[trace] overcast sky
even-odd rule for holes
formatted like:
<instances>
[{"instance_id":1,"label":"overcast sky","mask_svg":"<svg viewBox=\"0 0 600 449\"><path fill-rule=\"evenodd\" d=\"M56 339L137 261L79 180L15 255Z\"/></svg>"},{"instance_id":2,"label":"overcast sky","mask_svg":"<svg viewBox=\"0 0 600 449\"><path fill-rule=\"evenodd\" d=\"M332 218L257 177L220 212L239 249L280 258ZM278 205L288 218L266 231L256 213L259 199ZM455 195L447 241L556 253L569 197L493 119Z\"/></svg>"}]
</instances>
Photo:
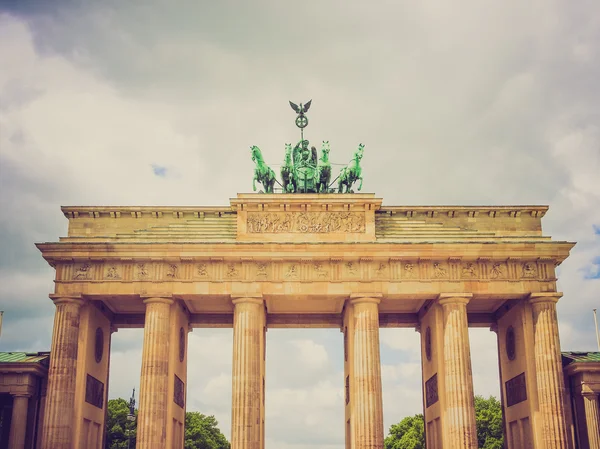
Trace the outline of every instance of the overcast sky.
<instances>
[{"instance_id":1,"label":"overcast sky","mask_svg":"<svg viewBox=\"0 0 600 449\"><path fill-rule=\"evenodd\" d=\"M139 0L67 1L0 0L0 308L5 311L0 350L49 350L54 307L47 295L52 291L54 271L42 259L33 243L56 241L67 232L67 221L58 208L62 205L224 205L239 192L250 192L253 169L248 146L258 144L270 165L281 164L284 144L299 139L288 100L298 103L313 99L306 136L314 143L330 140L332 162L346 163L359 143L364 143L364 191L377 193L386 205L449 204L472 205L538 204L551 206L543 220L544 232L556 239L579 242L559 271L559 290L565 293L558 305L562 350L596 350L592 308L600 306L600 5L597 0L570 2L543 0L430 2L400 1L195 1ZM266 449L344 448L342 337L338 330L272 330L268 331ZM229 440L230 432L232 330L197 329L189 336L188 409L215 415ZM419 335L412 330L381 330L385 430L405 416L421 411ZM128 397L140 378L142 330L121 330L113 336L110 397ZM485 328L470 331L476 394L499 394L495 335Z\"/></svg>"}]
</instances>

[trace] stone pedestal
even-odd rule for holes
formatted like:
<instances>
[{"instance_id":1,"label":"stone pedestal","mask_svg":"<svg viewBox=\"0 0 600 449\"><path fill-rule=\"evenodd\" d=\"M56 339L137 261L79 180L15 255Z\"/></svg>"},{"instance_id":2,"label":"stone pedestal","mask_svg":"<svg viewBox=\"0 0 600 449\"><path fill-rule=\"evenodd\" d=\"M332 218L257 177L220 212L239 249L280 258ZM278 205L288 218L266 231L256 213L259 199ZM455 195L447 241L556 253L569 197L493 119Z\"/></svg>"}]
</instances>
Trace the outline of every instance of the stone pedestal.
<instances>
[{"instance_id":1,"label":"stone pedestal","mask_svg":"<svg viewBox=\"0 0 600 449\"><path fill-rule=\"evenodd\" d=\"M379 318L378 307L381 295L352 295L350 303L353 308L354 325L353 334L353 353L351 354L353 367L354 399L352 414L353 437L354 439L352 449L382 449L384 438L382 392L380 358L379 329Z\"/></svg>"},{"instance_id":2,"label":"stone pedestal","mask_svg":"<svg viewBox=\"0 0 600 449\"><path fill-rule=\"evenodd\" d=\"M588 438L589 449L600 449L600 428L599 397L598 393L588 392L582 393L583 397L586 419L586 423Z\"/></svg>"},{"instance_id":3,"label":"stone pedestal","mask_svg":"<svg viewBox=\"0 0 600 449\"><path fill-rule=\"evenodd\" d=\"M8 449L24 449L26 432L27 418L29 395L13 395L13 406L11 424Z\"/></svg>"},{"instance_id":4,"label":"stone pedestal","mask_svg":"<svg viewBox=\"0 0 600 449\"><path fill-rule=\"evenodd\" d=\"M232 422L231 449L261 449L262 445L261 438L262 418L261 414L262 390L261 356L264 336L265 312L263 299L258 297L234 297L233 348L232 395Z\"/></svg>"},{"instance_id":5,"label":"stone pedestal","mask_svg":"<svg viewBox=\"0 0 600 449\"><path fill-rule=\"evenodd\" d=\"M80 311L83 301L79 298L58 297L53 299L56 307L52 340L46 404L42 434L42 449L72 449L74 408L75 404L76 372L80 316Z\"/></svg>"},{"instance_id":6,"label":"stone pedestal","mask_svg":"<svg viewBox=\"0 0 600 449\"><path fill-rule=\"evenodd\" d=\"M536 293L531 295L529 300L532 306L534 326L534 349L538 395L539 409L541 420L543 447L547 449L568 449L564 404L564 384L556 310L556 304L562 294L553 292L551 293Z\"/></svg>"},{"instance_id":7,"label":"stone pedestal","mask_svg":"<svg viewBox=\"0 0 600 449\"><path fill-rule=\"evenodd\" d=\"M169 377L168 379L169 355L170 307L173 303L173 299L162 297L144 299L146 306L140 389L136 448L141 449L163 449L167 447L166 435L167 429L167 409Z\"/></svg>"},{"instance_id":8,"label":"stone pedestal","mask_svg":"<svg viewBox=\"0 0 600 449\"><path fill-rule=\"evenodd\" d=\"M445 410L443 422L443 433L444 447L455 449L477 449L477 439L474 404L474 398L466 306L473 295L467 294L441 294L439 302L443 309L444 320L444 327L443 331L444 343Z\"/></svg>"}]
</instances>

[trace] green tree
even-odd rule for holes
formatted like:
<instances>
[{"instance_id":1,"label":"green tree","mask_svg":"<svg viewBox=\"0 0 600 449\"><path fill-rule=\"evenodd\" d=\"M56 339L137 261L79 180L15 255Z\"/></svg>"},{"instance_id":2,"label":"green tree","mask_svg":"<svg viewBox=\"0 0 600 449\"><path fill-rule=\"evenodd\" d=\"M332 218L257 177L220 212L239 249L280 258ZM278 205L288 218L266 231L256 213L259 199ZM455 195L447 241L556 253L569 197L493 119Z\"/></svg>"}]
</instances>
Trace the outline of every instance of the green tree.
<instances>
[{"instance_id":1,"label":"green tree","mask_svg":"<svg viewBox=\"0 0 600 449\"><path fill-rule=\"evenodd\" d=\"M214 416L206 416L198 412L186 412L185 425L184 449L230 449L230 444L218 427L218 423ZM126 418L130 412L128 401L121 398L109 400L107 405L106 438L105 449L128 449L128 436L131 436L130 448L134 449L136 444L137 410L135 410L135 420L131 421Z\"/></svg>"},{"instance_id":2,"label":"green tree","mask_svg":"<svg viewBox=\"0 0 600 449\"><path fill-rule=\"evenodd\" d=\"M487 399L481 396L475 396L475 406L477 431L478 447L482 449L503 449L503 433L502 410L500 402L495 397L491 396Z\"/></svg>"},{"instance_id":3,"label":"green tree","mask_svg":"<svg viewBox=\"0 0 600 449\"><path fill-rule=\"evenodd\" d=\"M218 423L214 416L206 416L198 412L187 412L185 422L185 449L230 449L230 444L218 427Z\"/></svg>"},{"instance_id":4,"label":"green tree","mask_svg":"<svg viewBox=\"0 0 600 449\"><path fill-rule=\"evenodd\" d=\"M131 436L131 448L135 448L136 440L137 409L135 412L136 420L130 421L126 418L130 411L128 401L121 398L109 400L107 406L106 435L105 449L127 449L128 445L128 437Z\"/></svg>"},{"instance_id":5,"label":"green tree","mask_svg":"<svg viewBox=\"0 0 600 449\"><path fill-rule=\"evenodd\" d=\"M487 399L481 396L475 396L475 408L477 432L478 449L503 449L503 434L502 411L500 402L492 396ZM401 422L390 427L389 434L385 440L385 449L425 449L424 426L424 421L422 413L413 416L404 418Z\"/></svg>"},{"instance_id":6,"label":"green tree","mask_svg":"<svg viewBox=\"0 0 600 449\"><path fill-rule=\"evenodd\" d=\"M400 423L392 425L390 428L389 434L385 439L384 443L385 449L425 449L424 426L423 414L418 414L413 416L404 418Z\"/></svg>"}]
</instances>

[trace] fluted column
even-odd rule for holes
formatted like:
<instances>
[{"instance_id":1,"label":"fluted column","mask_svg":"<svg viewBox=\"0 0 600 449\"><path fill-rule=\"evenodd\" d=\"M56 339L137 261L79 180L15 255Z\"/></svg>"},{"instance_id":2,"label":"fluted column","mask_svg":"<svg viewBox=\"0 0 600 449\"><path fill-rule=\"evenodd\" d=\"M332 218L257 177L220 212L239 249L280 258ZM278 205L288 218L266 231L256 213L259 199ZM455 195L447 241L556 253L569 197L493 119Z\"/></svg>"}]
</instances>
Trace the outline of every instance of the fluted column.
<instances>
[{"instance_id":1,"label":"fluted column","mask_svg":"<svg viewBox=\"0 0 600 449\"><path fill-rule=\"evenodd\" d=\"M598 393L588 392L582 392L584 403L589 449L600 449L600 423L599 402L599 397Z\"/></svg>"},{"instance_id":2,"label":"fluted column","mask_svg":"<svg viewBox=\"0 0 600 449\"><path fill-rule=\"evenodd\" d=\"M261 386L262 382L261 373L261 351L264 321L264 306L263 299L258 297L237 297L232 300L234 307L233 342L232 397L232 406L231 449L261 449Z\"/></svg>"},{"instance_id":3,"label":"fluted column","mask_svg":"<svg viewBox=\"0 0 600 449\"><path fill-rule=\"evenodd\" d=\"M368 295L352 295L350 303L353 307L354 328L353 337L353 351L352 358L354 373L354 395L353 414L354 442L353 449L382 449L384 440L382 392L380 357L379 330L379 318L378 305L380 301L381 294L372 294Z\"/></svg>"},{"instance_id":4,"label":"fluted column","mask_svg":"<svg viewBox=\"0 0 600 449\"><path fill-rule=\"evenodd\" d=\"M80 311L83 301L79 298L53 297L56 308L55 313L48 379L46 406L42 431L42 449L72 449L74 405L76 380L76 370L80 317Z\"/></svg>"},{"instance_id":5,"label":"fluted column","mask_svg":"<svg viewBox=\"0 0 600 449\"><path fill-rule=\"evenodd\" d=\"M473 294L440 294L439 304L443 307L444 323L444 369L445 389L443 393L445 398L445 408L443 418L443 432L445 448L456 449L477 449L477 437L474 404L474 396L467 315L466 307Z\"/></svg>"},{"instance_id":6,"label":"fluted column","mask_svg":"<svg viewBox=\"0 0 600 449\"><path fill-rule=\"evenodd\" d=\"M168 384L174 381L168 378L169 354L170 307L174 300L164 297L154 297L143 300L146 305L140 386L136 449L163 449L167 447L166 436L167 426Z\"/></svg>"},{"instance_id":7,"label":"fluted column","mask_svg":"<svg viewBox=\"0 0 600 449\"><path fill-rule=\"evenodd\" d=\"M13 406L8 449L24 449L26 430L28 406L29 395L25 394L21 395L17 394L13 396Z\"/></svg>"},{"instance_id":8,"label":"fluted column","mask_svg":"<svg viewBox=\"0 0 600 449\"><path fill-rule=\"evenodd\" d=\"M564 397L565 393L556 310L556 304L562 293L532 293L529 300L532 306L534 325L534 350L539 409L541 418L543 447L547 449L567 449L567 434L564 405Z\"/></svg>"}]
</instances>

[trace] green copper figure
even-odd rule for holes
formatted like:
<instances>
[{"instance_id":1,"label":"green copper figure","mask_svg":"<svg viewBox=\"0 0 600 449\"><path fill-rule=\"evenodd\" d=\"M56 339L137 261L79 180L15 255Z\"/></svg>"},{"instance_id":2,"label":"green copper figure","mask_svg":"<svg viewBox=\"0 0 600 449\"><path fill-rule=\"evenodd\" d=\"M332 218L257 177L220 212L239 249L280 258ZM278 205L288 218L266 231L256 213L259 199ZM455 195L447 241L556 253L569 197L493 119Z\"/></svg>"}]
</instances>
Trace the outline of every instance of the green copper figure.
<instances>
[{"instance_id":1,"label":"green copper figure","mask_svg":"<svg viewBox=\"0 0 600 449\"><path fill-rule=\"evenodd\" d=\"M353 193L352 187L355 182L361 180L357 190L362 190L363 177L360 162L363 156L364 145L360 144L349 165L341 170L337 178L331 181L332 165L329 159L330 147L329 141L322 141L321 158L318 158L317 149L313 146L309 146L309 141L304 138L303 132L308 123L307 113L312 101L298 105L290 102L291 107L297 113L296 126L301 130L301 139L292 149L292 144L286 144L284 160L280 170L282 184L275 177L275 173L265 162L260 149L256 146L251 146L252 160L256 163L253 182L253 190L256 191L256 180L263 185L264 193L274 193L274 186L276 182L281 186L283 193L334 193L333 185L338 182L338 193Z\"/></svg>"},{"instance_id":2,"label":"green copper figure","mask_svg":"<svg viewBox=\"0 0 600 449\"><path fill-rule=\"evenodd\" d=\"M330 148L329 141L323 141L321 158L319 159L318 166L318 176L317 193L329 193L329 186L331 175L331 164L329 161L329 156Z\"/></svg>"},{"instance_id":3,"label":"green copper figure","mask_svg":"<svg viewBox=\"0 0 600 449\"><path fill-rule=\"evenodd\" d=\"M313 147L309 149L309 140L302 140L294 147L293 154L294 171L293 171L297 193L317 193L318 172L317 171L317 150Z\"/></svg>"},{"instance_id":4,"label":"green copper figure","mask_svg":"<svg viewBox=\"0 0 600 449\"><path fill-rule=\"evenodd\" d=\"M363 178L362 177L362 170L360 164L363 154L364 145L360 144L353 158L348 166L343 168L340 173L338 183L338 193L344 193L343 191L344 185L346 188L346 193L353 193L352 186L357 180L360 180L358 191L362 189Z\"/></svg>"},{"instance_id":5,"label":"green copper figure","mask_svg":"<svg viewBox=\"0 0 600 449\"><path fill-rule=\"evenodd\" d=\"M256 145L251 147L252 159L256 164L254 172L253 186L253 190L256 191L256 181L260 182L263 186L265 193L273 193L274 184L276 180L274 171L265 163L260 149Z\"/></svg>"},{"instance_id":6,"label":"green copper figure","mask_svg":"<svg viewBox=\"0 0 600 449\"><path fill-rule=\"evenodd\" d=\"M284 163L281 168L281 175L283 191L285 193L295 193L296 189L296 183L294 175L294 166L292 162L292 149L291 144L285 144L285 156Z\"/></svg>"}]
</instances>

